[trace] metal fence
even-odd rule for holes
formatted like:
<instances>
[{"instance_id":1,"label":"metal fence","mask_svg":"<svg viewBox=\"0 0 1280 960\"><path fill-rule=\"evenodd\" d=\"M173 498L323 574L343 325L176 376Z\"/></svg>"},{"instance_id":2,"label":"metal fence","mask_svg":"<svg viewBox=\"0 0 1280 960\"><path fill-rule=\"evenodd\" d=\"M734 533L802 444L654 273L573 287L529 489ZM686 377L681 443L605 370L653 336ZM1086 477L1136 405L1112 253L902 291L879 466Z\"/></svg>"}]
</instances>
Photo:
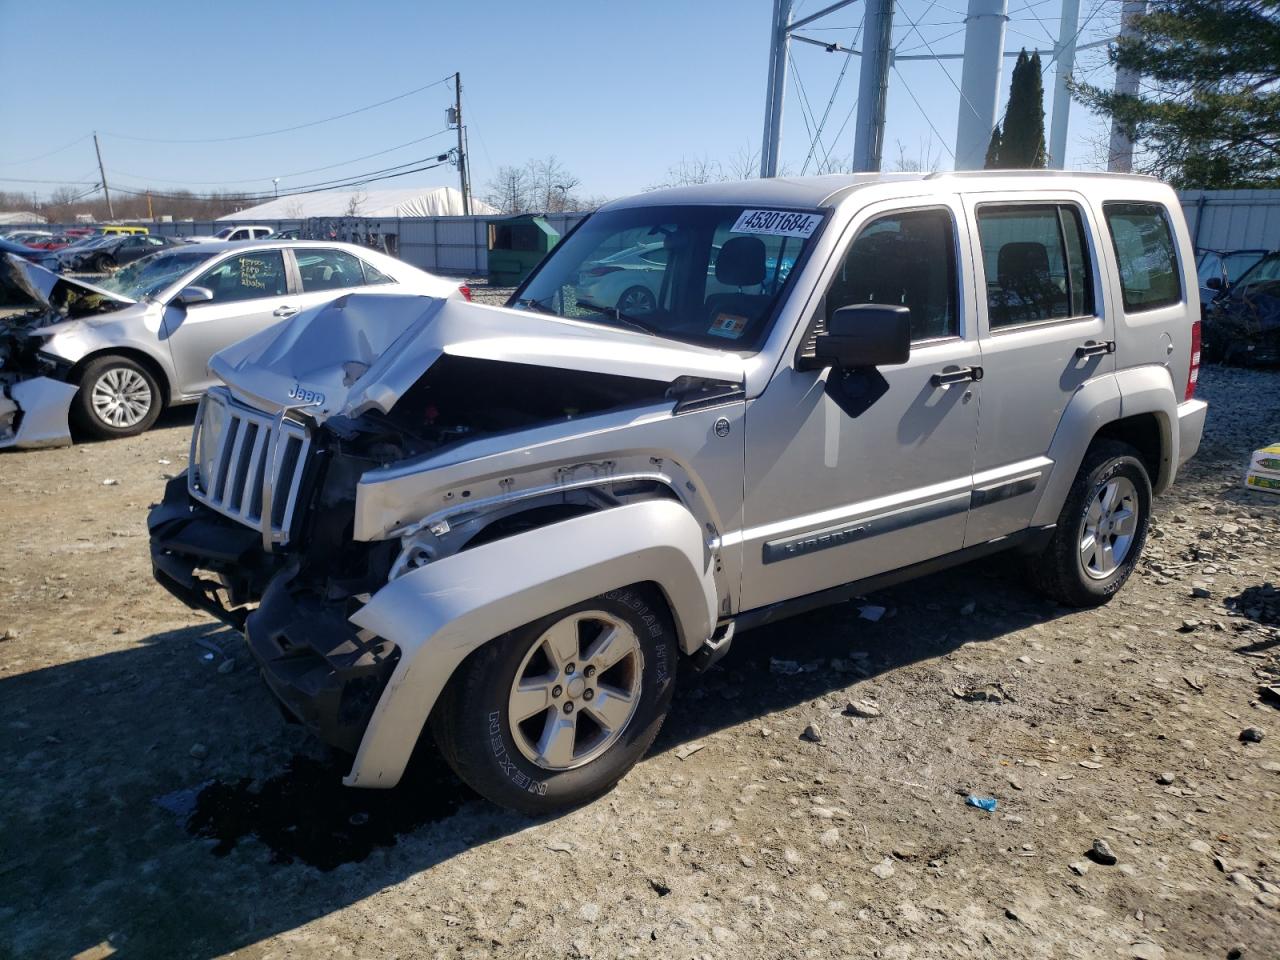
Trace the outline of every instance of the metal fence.
<instances>
[{"instance_id":1,"label":"metal fence","mask_svg":"<svg viewBox=\"0 0 1280 960\"><path fill-rule=\"evenodd\" d=\"M488 224L494 216L419 218L315 218L308 220L248 220L188 221L147 223L150 233L163 236L210 236L230 225L264 224L279 230L301 230L303 237L359 243L382 249L421 269L444 274L483 276L488 274ZM1183 191L1179 195L1195 246L1203 249L1280 248L1280 190L1219 190L1215 191ZM546 219L562 236L586 215L582 213L546 214ZM53 225L30 225L32 229L59 231L84 224L57 224ZM22 229L22 225L10 224L2 229Z\"/></svg>"}]
</instances>

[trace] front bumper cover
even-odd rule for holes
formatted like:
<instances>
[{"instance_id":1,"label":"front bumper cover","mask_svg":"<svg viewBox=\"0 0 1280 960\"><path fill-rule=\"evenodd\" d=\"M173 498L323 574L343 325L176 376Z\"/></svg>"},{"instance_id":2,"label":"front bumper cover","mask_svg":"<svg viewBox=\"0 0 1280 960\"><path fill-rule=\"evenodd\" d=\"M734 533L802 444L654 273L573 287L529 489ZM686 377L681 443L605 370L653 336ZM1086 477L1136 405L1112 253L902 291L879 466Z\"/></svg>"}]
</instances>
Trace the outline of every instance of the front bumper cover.
<instances>
[{"instance_id":1,"label":"front bumper cover","mask_svg":"<svg viewBox=\"0 0 1280 960\"><path fill-rule=\"evenodd\" d=\"M70 445L71 441L69 422L70 405L78 390L77 386L46 377L36 377L0 386L0 448L38 448Z\"/></svg>"}]
</instances>

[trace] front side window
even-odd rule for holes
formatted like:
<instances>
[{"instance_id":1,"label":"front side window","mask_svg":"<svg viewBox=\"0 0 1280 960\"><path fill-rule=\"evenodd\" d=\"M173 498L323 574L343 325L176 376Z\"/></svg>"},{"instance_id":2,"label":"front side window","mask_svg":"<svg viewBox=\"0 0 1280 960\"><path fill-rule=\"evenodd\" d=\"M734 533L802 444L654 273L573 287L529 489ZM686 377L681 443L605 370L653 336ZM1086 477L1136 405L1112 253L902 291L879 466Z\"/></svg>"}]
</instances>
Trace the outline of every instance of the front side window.
<instances>
[{"instance_id":1,"label":"front side window","mask_svg":"<svg viewBox=\"0 0 1280 960\"><path fill-rule=\"evenodd\" d=\"M296 250L295 254L304 292L311 292L338 289L363 285L364 279L361 261L352 255L341 250Z\"/></svg>"},{"instance_id":2,"label":"front side window","mask_svg":"<svg viewBox=\"0 0 1280 960\"><path fill-rule=\"evenodd\" d=\"M985 205L978 208L977 217L987 297L989 326L992 330L1022 324L1088 316L1094 313L1093 285L1083 225L1078 209L1073 204L1039 204L1002 207Z\"/></svg>"},{"instance_id":3,"label":"front side window","mask_svg":"<svg viewBox=\"0 0 1280 960\"><path fill-rule=\"evenodd\" d=\"M591 217L554 249L508 304L515 308L633 329L686 342L751 353L762 346L793 269L802 262L825 219L820 211L712 205L658 205L600 212Z\"/></svg>"},{"instance_id":4,"label":"front side window","mask_svg":"<svg viewBox=\"0 0 1280 960\"><path fill-rule=\"evenodd\" d=\"M201 276L193 285L211 289L214 302L230 302L285 295L287 290L283 257L280 251L258 251L228 258Z\"/></svg>"},{"instance_id":5,"label":"front side window","mask_svg":"<svg viewBox=\"0 0 1280 960\"><path fill-rule=\"evenodd\" d=\"M950 212L940 209L896 213L878 218L864 227L846 251L824 302L827 321L839 308L859 304L901 305L910 308L912 341L959 336L954 229Z\"/></svg>"},{"instance_id":6,"label":"front side window","mask_svg":"<svg viewBox=\"0 0 1280 960\"><path fill-rule=\"evenodd\" d=\"M1124 308L1128 312L1138 312L1176 304L1181 301L1181 290L1172 232L1164 208L1157 203L1105 203L1103 207L1118 263Z\"/></svg>"}]
</instances>

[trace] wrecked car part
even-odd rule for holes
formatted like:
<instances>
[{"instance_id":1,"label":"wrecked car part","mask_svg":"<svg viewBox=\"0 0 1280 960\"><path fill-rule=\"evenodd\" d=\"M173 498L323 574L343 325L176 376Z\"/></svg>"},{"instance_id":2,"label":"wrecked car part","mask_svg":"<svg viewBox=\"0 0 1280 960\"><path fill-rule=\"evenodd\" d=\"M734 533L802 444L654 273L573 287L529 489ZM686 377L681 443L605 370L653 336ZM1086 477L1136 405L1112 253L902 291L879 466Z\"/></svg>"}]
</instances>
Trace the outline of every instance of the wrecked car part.
<instances>
[{"instance_id":1,"label":"wrecked car part","mask_svg":"<svg viewBox=\"0 0 1280 960\"><path fill-rule=\"evenodd\" d=\"M79 388L45 377L37 377L0 386L0 449L8 447L36 448L68 445L72 442L68 425L69 407Z\"/></svg>"}]
</instances>

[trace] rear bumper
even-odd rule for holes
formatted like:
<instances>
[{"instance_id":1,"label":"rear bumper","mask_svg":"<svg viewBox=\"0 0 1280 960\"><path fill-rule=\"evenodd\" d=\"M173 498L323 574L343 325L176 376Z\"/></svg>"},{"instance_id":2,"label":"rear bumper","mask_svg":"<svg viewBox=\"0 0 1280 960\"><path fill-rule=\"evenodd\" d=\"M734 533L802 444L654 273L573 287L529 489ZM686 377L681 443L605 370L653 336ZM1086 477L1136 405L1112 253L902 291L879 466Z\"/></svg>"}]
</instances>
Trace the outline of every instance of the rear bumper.
<instances>
[{"instance_id":1,"label":"rear bumper","mask_svg":"<svg viewBox=\"0 0 1280 960\"><path fill-rule=\"evenodd\" d=\"M36 377L0 387L0 448L34 448L70 445L69 412L70 405L78 390L77 386L46 377Z\"/></svg>"},{"instance_id":2,"label":"rear bumper","mask_svg":"<svg viewBox=\"0 0 1280 960\"><path fill-rule=\"evenodd\" d=\"M1179 404L1177 408L1179 440L1179 466L1187 462L1198 450L1202 437L1208 406L1205 401L1192 399Z\"/></svg>"}]
</instances>

